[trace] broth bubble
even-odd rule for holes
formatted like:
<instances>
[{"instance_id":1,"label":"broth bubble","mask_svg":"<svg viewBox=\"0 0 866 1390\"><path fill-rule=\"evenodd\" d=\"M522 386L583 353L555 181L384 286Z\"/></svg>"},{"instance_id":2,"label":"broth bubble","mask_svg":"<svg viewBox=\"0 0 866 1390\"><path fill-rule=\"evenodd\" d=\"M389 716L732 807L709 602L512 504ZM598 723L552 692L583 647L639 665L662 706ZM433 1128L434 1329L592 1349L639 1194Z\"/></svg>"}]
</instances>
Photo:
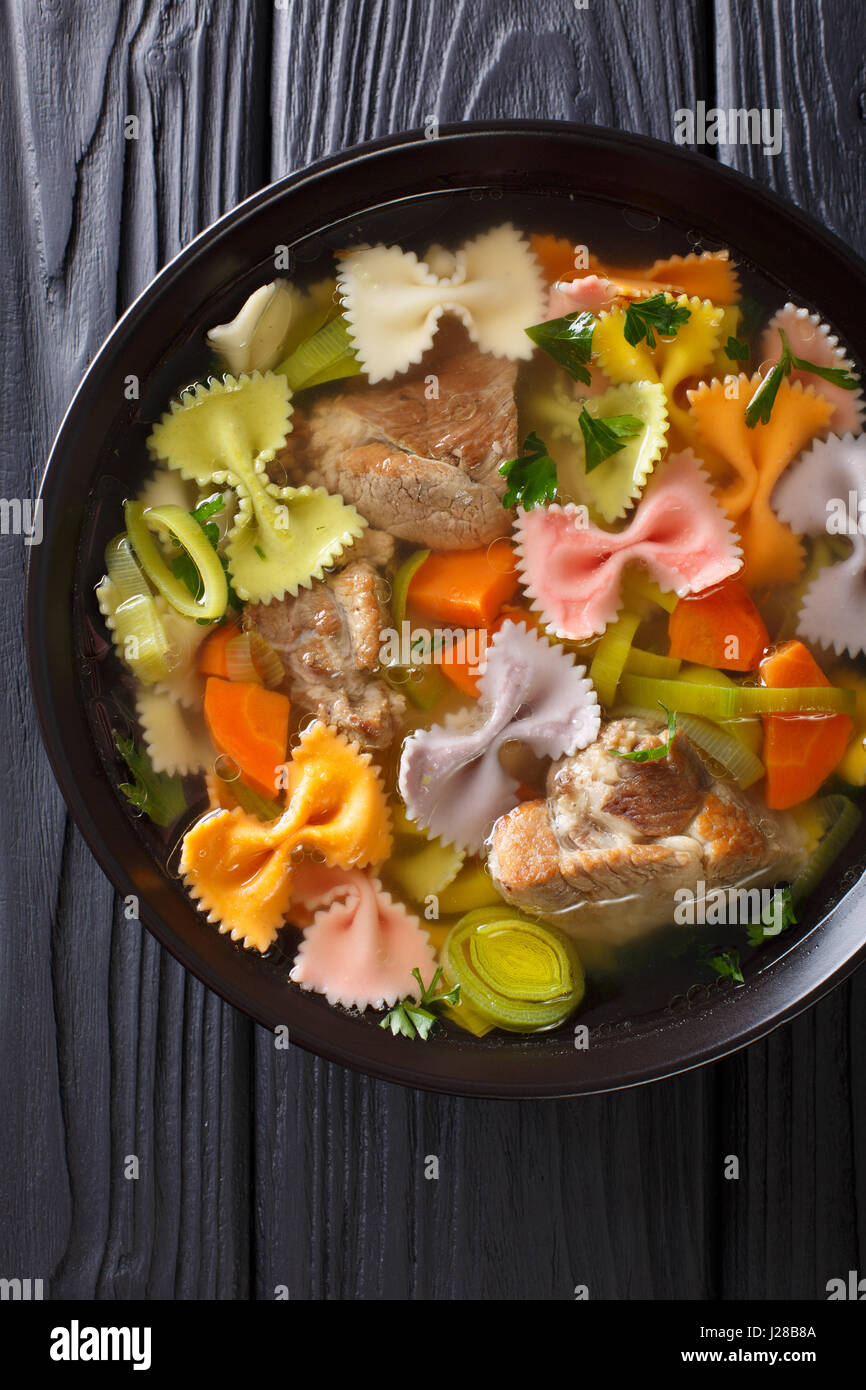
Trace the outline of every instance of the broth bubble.
<instances>
[{"instance_id":1,"label":"broth bubble","mask_svg":"<svg viewBox=\"0 0 866 1390\"><path fill-rule=\"evenodd\" d=\"M239 779L241 770L236 761L228 755L220 754L213 763L213 770L216 776L223 782L230 783Z\"/></svg>"}]
</instances>

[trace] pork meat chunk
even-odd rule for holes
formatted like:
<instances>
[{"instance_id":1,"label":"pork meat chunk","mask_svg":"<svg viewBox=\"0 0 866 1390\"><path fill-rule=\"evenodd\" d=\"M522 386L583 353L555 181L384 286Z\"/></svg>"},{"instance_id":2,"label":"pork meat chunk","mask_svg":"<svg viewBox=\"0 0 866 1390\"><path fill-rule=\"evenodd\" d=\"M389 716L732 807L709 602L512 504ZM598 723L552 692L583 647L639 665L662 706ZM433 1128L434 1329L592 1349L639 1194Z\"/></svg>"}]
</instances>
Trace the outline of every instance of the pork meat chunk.
<instances>
[{"instance_id":1,"label":"pork meat chunk","mask_svg":"<svg viewBox=\"0 0 866 1390\"><path fill-rule=\"evenodd\" d=\"M515 905L547 916L578 938L624 943L673 922L676 890L721 887L757 888L793 878L805 864L807 854L801 833L791 815L769 811L758 798L711 776L690 741L680 732L666 757L644 762L621 759L612 750L632 751L660 746L665 736L651 720L632 718L606 721L596 742L576 755L559 760L548 772L547 798L525 802L497 822L493 832L489 864L498 889Z\"/></svg>"}]
</instances>

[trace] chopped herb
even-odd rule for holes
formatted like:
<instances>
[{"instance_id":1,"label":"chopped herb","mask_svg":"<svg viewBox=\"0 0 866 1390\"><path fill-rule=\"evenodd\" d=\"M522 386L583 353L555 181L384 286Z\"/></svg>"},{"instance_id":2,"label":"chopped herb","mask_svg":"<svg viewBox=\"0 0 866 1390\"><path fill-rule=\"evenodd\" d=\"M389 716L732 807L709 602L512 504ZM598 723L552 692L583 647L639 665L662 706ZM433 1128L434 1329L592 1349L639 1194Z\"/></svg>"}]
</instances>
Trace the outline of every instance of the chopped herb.
<instances>
[{"instance_id":1,"label":"chopped herb","mask_svg":"<svg viewBox=\"0 0 866 1390\"><path fill-rule=\"evenodd\" d=\"M797 919L791 887L787 887L780 891L782 899L782 917L780 930L784 931L790 926L796 924ZM766 927L771 925L775 926L775 911L769 922L764 919L763 913L760 921L747 924L747 938L750 945L755 946L762 945L767 938Z\"/></svg>"},{"instance_id":2,"label":"chopped herb","mask_svg":"<svg viewBox=\"0 0 866 1390\"><path fill-rule=\"evenodd\" d=\"M854 390L860 385L858 378L844 367L834 368L824 367L797 357L792 353L786 335L782 329L778 329L782 345L780 361L774 365L763 379L750 400L745 413L745 423L750 428L754 428L758 423L767 424L782 380L795 369L811 373L845 390Z\"/></svg>"},{"instance_id":3,"label":"chopped herb","mask_svg":"<svg viewBox=\"0 0 866 1390\"><path fill-rule=\"evenodd\" d=\"M380 1022L380 1027L389 1028L393 1035L402 1034L409 1038L415 1038L416 1034L426 1041L432 1027L438 1020L433 1010L442 1005L455 1006L459 1001L461 985L457 984L450 990L437 994L436 990L443 973L442 968L438 967L429 985L424 985L420 970L416 967L412 972L420 988L420 997L418 1001L408 998L404 999L388 1012Z\"/></svg>"},{"instance_id":4,"label":"chopped herb","mask_svg":"<svg viewBox=\"0 0 866 1390\"><path fill-rule=\"evenodd\" d=\"M733 336L729 336L724 350L728 358L732 360L743 361L748 359L750 355L750 349L747 343L742 342L737 338Z\"/></svg>"},{"instance_id":5,"label":"chopped herb","mask_svg":"<svg viewBox=\"0 0 866 1390\"><path fill-rule=\"evenodd\" d=\"M156 824L164 827L170 825L187 809L180 775L156 774L147 753L136 748L132 739L125 740L114 730L114 743L134 779L133 783L122 783L119 788L133 806L145 813Z\"/></svg>"},{"instance_id":6,"label":"chopped herb","mask_svg":"<svg viewBox=\"0 0 866 1390\"><path fill-rule=\"evenodd\" d=\"M529 327L525 331L532 340L559 363L576 380L590 385L591 376L586 364L590 362L592 350L592 339L597 320L593 313L579 311L563 317Z\"/></svg>"},{"instance_id":7,"label":"chopped herb","mask_svg":"<svg viewBox=\"0 0 866 1390\"><path fill-rule=\"evenodd\" d=\"M627 440L644 430L644 422L637 417L629 414L601 418L591 415L584 405L578 418L585 445L585 470L588 474L610 457L623 449Z\"/></svg>"},{"instance_id":8,"label":"chopped herb","mask_svg":"<svg viewBox=\"0 0 866 1390\"><path fill-rule=\"evenodd\" d=\"M254 547L255 552L263 561L266 557L263 549L260 545L256 544Z\"/></svg>"},{"instance_id":9,"label":"chopped herb","mask_svg":"<svg viewBox=\"0 0 866 1390\"><path fill-rule=\"evenodd\" d=\"M661 336L674 336L680 327L689 320L692 311L685 305L680 305L662 292L645 299L631 303L626 313L624 329L625 340L635 348L644 338L651 349L656 346L654 330Z\"/></svg>"},{"instance_id":10,"label":"chopped herb","mask_svg":"<svg viewBox=\"0 0 866 1390\"><path fill-rule=\"evenodd\" d=\"M709 958L706 963L719 977L730 979L742 985L744 981L738 949L730 949Z\"/></svg>"},{"instance_id":11,"label":"chopped herb","mask_svg":"<svg viewBox=\"0 0 866 1390\"><path fill-rule=\"evenodd\" d=\"M671 711L659 701L659 703L667 716L667 735L664 743L654 747L630 751L624 751L616 749L611 750L615 755L627 760L638 762L652 761L666 757L669 753L677 730L676 711Z\"/></svg>"},{"instance_id":12,"label":"chopped herb","mask_svg":"<svg viewBox=\"0 0 866 1390\"><path fill-rule=\"evenodd\" d=\"M548 453L546 445L533 430L524 441L522 455L502 463L497 471L508 480L508 487L502 499L503 507L510 508L519 504L527 511L551 501L557 491L557 474L555 462Z\"/></svg>"}]
</instances>

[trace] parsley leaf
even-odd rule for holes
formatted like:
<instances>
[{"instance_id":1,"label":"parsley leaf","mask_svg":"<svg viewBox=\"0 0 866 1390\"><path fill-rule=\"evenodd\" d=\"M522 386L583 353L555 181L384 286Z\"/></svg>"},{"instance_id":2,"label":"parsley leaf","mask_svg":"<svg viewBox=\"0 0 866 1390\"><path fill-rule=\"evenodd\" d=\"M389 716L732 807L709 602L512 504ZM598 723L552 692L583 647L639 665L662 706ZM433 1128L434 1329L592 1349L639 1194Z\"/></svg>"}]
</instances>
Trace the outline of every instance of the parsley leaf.
<instances>
[{"instance_id":1,"label":"parsley leaf","mask_svg":"<svg viewBox=\"0 0 866 1390\"><path fill-rule=\"evenodd\" d=\"M738 949L731 949L709 958L705 963L722 978L732 979L735 983L744 984L744 979Z\"/></svg>"},{"instance_id":2,"label":"parsley leaf","mask_svg":"<svg viewBox=\"0 0 866 1390\"><path fill-rule=\"evenodd\" d=\"M186 809L187 805L183 791L182 778L178 775L157 774L154 770L150 758L145 751L137 749L132 739L125 740L115 730L113 734L115 746L135 780L131 783L121 783L119 789L135 807L142 811L156 824L163 827L171 825Z\"/></svg>"},{"instance_id":3,"label":"parsley leaf","mask_svg":"<svg viewBox=\"0 0 866 1390\"><path fill-rule=\"evenodd\" d=\"M523 445L523 454L500 465L498 472L508 480L508 487L502 499L503 507L510 508L519 504L527 511L551 501L557 491L557 474L555 462L548 453L546 445L533 430L526 438Z\"/></svg>"},{"instance_id":4,"label":"parsley leaf","mask_svg":"<svg viewBox=\"0 0 866 1390\"><path fill-rule=\"evenodd\" d=\"M674 336L681 325L687 322L692 312L687 306L678 304L663 293L659 293L646 299L632 302L626 313L624 328L625 340L635 348L644 338L650 350L656 346L654 330L661 336Z\"/></svg>"},{"instance_id":5,"label":"parsley leaf","mask_svg":"<svg viewBox=\"0 0 866 1390\"><path fill-rule=\"evenodd\" d=\"M592 377L586 366L591 358L593 334L597 319L593 312L579 311L563 317L529 327L525 331L532 340L559 363L576 380L589 385Z\"/></svg>"},{"instance_id":6,"label":"parsley leaf","mask_svg":"<svg viewBox=\"0 0 866 1390\"><path fill-rule=\"evenodd\" d=\"M588 474L610 457L624 448L626 440L642 431L645 423L637 417L627 414L618 416L596 417L590 414L586 406L581 409L578 421L584 439L585 449L585 470Z\"/></svg>"},{"instance_id":7,"label":"parsley leaf","mask_svg":"<svg viewBox=\"0 0 866 1390\"><path fill-rule=\"evenodd\" d=\"M782 380L795 369L811 373L845 390L854 390L860 385L858 378L844 367L834 368L824 367L793 355L785 333L781 328L778 330L782 345L782 351L780 359L763 379L749 402L745 414L746 425L753 429L758 423L767 424Z\"/></svg>"},{"instance_id":8,"label":"parsley leaf","mask_svg":"<svg viewBox=\"0 0 866 1390\"><path fill-rule=\"evenodd\" d=\"M781 931L785 930L790 926L796 924L797 918L792 892L790 886L781 889L782 905L782 912ZM755 946L762 945L767 938L765 927L771 925L775 925L774 917L767 923L762 916L761 920L747 924L747 938L750 945Z\"/></svg>"},{"instance_id":9,"label":"parsley leaf","mask_svg":"<svg viewBox=\"0 0 866 1390\"><path fill-rule=\"evenodd\" d=\"M417 967L411 971L420 988L420 997L418 1001L407 998L401 1001L385 1015L378 1026L389 1029L395 1035L400 1034L413 1039L417 1035L426 1041L432 1027L438 1021L434 1010L441 1005L455 1006L459 1001L461 985L457 984L450 990L437 994L436 990L443 973L441 965L435 972L429 985L425 986L420 971Z\"/></svg>"},{"instance_id":10,"label":"parsley leaf","mask_svg":"<svg viewBox=\"0 0 866 1390\"><path fill-rule=\"evenodd\" d=\"M610 750L617 756L629 761L642 762L655 760L667 757L671 749L677 730L676 711L671 711L659 701L659 703L667 716L668 723L666 741L660 745L628 752L616 749Z\"/></svg>"},{"instance_id":11,"label":"parsley leaf","mask_svg":"<svg viewBox=\"0 0 866 1390\"><path fill-rule=\"evenodd\" d=\"M728 358L732 360L743 361L747 360L750 355L750 349L748 344L731 335L726 342L724 350Z\"/></svg>"}]
</instances>

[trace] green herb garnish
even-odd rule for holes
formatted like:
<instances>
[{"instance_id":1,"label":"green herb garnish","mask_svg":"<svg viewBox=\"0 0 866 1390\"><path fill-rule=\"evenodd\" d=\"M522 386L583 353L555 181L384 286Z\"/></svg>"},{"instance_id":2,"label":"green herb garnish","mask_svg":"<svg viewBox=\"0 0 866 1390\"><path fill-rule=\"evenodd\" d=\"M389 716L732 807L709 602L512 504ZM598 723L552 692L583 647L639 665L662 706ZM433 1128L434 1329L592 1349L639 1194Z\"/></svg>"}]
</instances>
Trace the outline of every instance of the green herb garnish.
<instances>
[{"instance_id":1,"label":"green herb garnish","mask_svg":"<svg viewBox=\"0 0 866 1390\"><path fill-rule=\"evenodd\" d=\"M555 462L547 451L547 447L533 430L524 441L522 456L506 461L499 466L498 472L508 480L508 487L502 499L503 507L510 508L519 504L527 511L551 501L557 491L557 474Z\"/></svg>"},{"instance_id":2,"label":"green herb garnish","mask_svg":"<svg viewBox=\"0 0 866 1390\"><path fill-rule=\"evenodd\" d=\"M827 368L797 357L791 351L786 335L782 329L778 329L782 345L780 361L774 365L761 382L750 400L745 413L745 423L750 428L754 428L758 423L767 424L782 381L795 369L811 373L845 390L854 390L860 385L859 380L846 368Z\"/></svg>"},{"instance_id":3,"label":"green herb garnish","mask_svg":"<svg viewBox=\"0 0 866 1390\"><path fill-rule=\"evenodd\" d=\"M113 736L116 749L125 762L134 779L133 783L121 783L119 789L135 807L143 812L156 824L163 827L171 825L186 809L187 805L183 791L182 778L178 775L159 774L154 771L150 758L145 751L137 749L132 739L125 740L115 730Z\"/></svg>"},{"instance_id":4,"label":"green herb garnish","mask_svg":"<svg viewBox=\"0 0 866 1390\"><path fill-rule=\"evenodd\" d=\"M590 362L594 329L598 318L593 313L585 311L579 311L563 317L529 327L525 331L532 340L559 363L576 380L590 385L591 376L586 364Z\"/></svg>"},{"instance_id":5,"label":"green herb garnish","mask_svg":"<svg viewBox=\"0 0 866 1390\"><path fill-rule=\"evenodd\" d=\"M604 417L596 417L590 414L586 406L583 406L578 419L585 445L585 473L591 472L608 458L622 450L628 439L641 432L645 423L637 417L629 414Z\"/></svg>"},{"instance_id":6,"label":"green herb garnish","mask_svg":"<svg viewBox=\"0 0 866 1390\"><path fill-rule=\"evenodd\" d=\"M796 924L797 918L792 891L789 885L781 890L782 904L782 912L781 931L785 930L790 926ZM765 921L762 914L761 921L747 924L746 932L748 941L751 946L758 946L763 944L767 938L765 927L772 924Z\"/></svg>"},{"instance_id":7,"label":"green herb garnish","mask_svg":"<svg viewBox=\"0 0 866 1390\"><path fill-rule=\"evenodd\" d=\"M731 949L720 953L707 959L706 963L719 977L730 979L736 983L743 984L744 980L738 949Z\"/></svg>"},{"instance_id":8,"label":"green herb garnish","mask_svg":"<svg viewBox=\"0 0 866 1390\"><path fill-rule=\"evenodd\" d=\"M750 349L747 343L742 342L734 336L729 336L724 349L726 355L730 360L744 361L748 359L750 355Z\"/></svg>"},{"instance_id":9,"label":"green herb garnish","mask_svg":"<svg viewBox=\"0 0 866 1390\"><path fill-rule=\"evenodd\" d=\"M408 998L403 1000L390 1010L380 1022L380 1027L389 1028L393 1035L401 1034L409 1038L415 1038L416 1034L426 1041L433 1025L438 1021L434 1009L442 1005L455 1006L459 1001L461 985L457 984L447 991L437 995L436 990L443 973L442 967L438 967L429 985L424 985L420 970L416 967L412 972L420 987L420 999L416 1001Z\"/></svg>"},{"instance_id":10,"label":"green herb garnish","mask_svg":"<svg viewBox=\"0 0 866 1390\"><path fill-rule=\"evenodd\" d=\"M624 328L625 340L635 348L644 338L650 350L656 346L654 331L665 337L673 336L683 324L689 320L692 311L685 305L680 305L662 292L647 298L630 304L626 313Z\"/></svg>"},{"instance_id":11,"label":"green herb garnish","mask_svg":"<svg viewBox=\"0 0 866 1390\"><path fill-rule=\"evenodd\" d=\"M627 760L638 762L657 760L668 756L677 732L676 712L668 709L660 700L659 703L667 716L667 733L666 740L662 745L631 751L611 750L615 755Z\"/></svg>"}]
</instances>

